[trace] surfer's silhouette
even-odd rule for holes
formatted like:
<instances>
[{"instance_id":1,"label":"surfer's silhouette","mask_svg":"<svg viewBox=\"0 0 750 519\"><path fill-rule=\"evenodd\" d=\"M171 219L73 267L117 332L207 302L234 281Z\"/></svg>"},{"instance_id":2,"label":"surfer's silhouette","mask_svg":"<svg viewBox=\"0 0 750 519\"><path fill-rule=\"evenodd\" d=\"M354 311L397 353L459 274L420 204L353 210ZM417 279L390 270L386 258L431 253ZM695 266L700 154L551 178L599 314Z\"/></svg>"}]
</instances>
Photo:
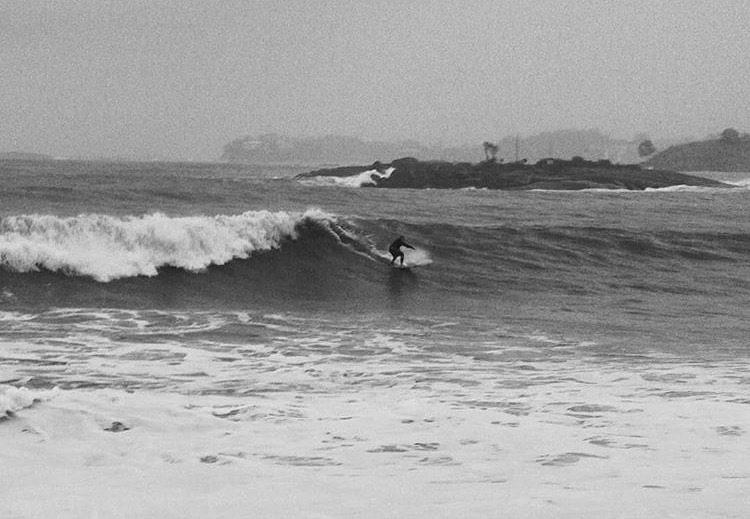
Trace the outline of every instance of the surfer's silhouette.
<instances>
[{"instance_id":1,"label":"surfer's silhouette","mask_svg":"<svg viewBox=\"0 0 750 519\"><path fill-rule=\"evenodd\" d=\"M405 247L414 250L414 247L410 245L404 241L404 236L400 235L389 247L389 252L393 257L390 263L392 266L396 259L400 257L400 262L403 267L404 261L404 254L401 250L401 247Z\"/></svg>"}]
</instances>

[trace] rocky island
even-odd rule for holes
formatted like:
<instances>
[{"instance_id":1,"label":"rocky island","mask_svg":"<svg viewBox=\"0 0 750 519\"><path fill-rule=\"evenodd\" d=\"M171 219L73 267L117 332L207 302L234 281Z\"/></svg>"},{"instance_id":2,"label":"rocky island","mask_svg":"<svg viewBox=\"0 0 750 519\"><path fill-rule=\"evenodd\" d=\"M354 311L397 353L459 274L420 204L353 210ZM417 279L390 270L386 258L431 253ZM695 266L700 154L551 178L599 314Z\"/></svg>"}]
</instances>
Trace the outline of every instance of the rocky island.
<instances>
[{"instance_id":1,"label":"rocky island","mask_svg":"<svg viewBox=\"0 0 750 519\"><path fill-rule=\"evenodd\" d=\"M662 188L680 185L708 187L733 187L721 182L667 170L643 169L637 164L626 165L612 164L609 160L587 161L578 156L570 160L554 159L543 159L532 165L524 162L505 163L488 160L477 163L434 161L421 161L414 158L403 158L395 160L388 164L377 162L369 166L350 166L316 170L298 175L297 179L307 179L333 177L337 183L367 187L392 188L436 188L449 189L478 188L512 190L546 189L553 190L612 189L643 190L649 188Z\"/></svg>"}]
</instances>

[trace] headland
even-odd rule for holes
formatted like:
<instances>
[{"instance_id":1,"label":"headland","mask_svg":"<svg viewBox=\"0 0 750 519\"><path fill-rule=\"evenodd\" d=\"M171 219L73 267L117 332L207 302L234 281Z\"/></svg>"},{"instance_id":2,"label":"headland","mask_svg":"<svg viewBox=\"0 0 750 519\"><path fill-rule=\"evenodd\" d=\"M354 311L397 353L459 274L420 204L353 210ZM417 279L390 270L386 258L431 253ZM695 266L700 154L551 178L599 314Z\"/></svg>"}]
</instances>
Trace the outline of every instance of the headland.
<instances>
[{"instance_id":1,"label":"headland","mask_svg":"<svg viewBox=\"0 0 750 519\"><path fill-rule=\"evenodd\" d=\"M684 171L713 171L736 172L750 172L750 135L746 134L740 135L736 130L726 129L718 138L672 146L654 155L645 163L649 166Z\"/></svg>"}]
</instances>

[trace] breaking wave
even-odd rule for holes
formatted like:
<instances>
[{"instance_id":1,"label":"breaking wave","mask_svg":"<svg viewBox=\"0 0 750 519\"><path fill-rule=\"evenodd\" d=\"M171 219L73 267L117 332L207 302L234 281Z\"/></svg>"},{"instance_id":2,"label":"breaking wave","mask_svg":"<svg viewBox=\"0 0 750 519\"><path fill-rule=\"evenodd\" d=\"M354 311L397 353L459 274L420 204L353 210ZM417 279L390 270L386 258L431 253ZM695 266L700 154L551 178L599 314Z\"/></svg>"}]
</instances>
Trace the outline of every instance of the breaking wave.
<instances>
[{"instance_id":1,"label":"breaking wave","mask_svg":"<svg viewBox=\"0 0 750 519\"><path fill-rule=\"evenodd\" d=\"M745 264L750 253L750 238L747 234L663 230L641 231L602 227L498 225L474 226L432 223L408 223L386 219L366 219L330 214L316 208L301 212L252 211L236 215L170 217L162 214L122 217L89 214L70 218L42 215L11 216L0 221L0 309L64 307L165 308L239 308L258 307L280 309L326 305L348 311L383 306L390 300L414 296L413 305L446 304L451 297L488 299L511 290L532 293L539 291L577 294L612 291L613 286L658 292L711 291L747 284L735 274L736 266ZM405 250L405 264L418 268L408 271L389 268L388 243L402 233L417 250Z\"/></svg>"},{"instance_id":2,"label":"breaking wave","mask_svg":"<svg viewBox=\"0 0 750 519\"><path fill-rule=\"evenodd\" d=\"M389 178L391 174L395 171L395 168L389 167L382 172L375 169L367 170L361 173L353 175L340 177L338 176L319 176L313 177L302 182L321 184L330 184L345 187L356 188L368 186L376 186L378 180Z\"/></svg>"},{"instance_id":3,"label":"breaking wave","mask_svg":"<svg viewBox=\"0 0 750 519\"><path fill-rule=\"evenodd\" d=\"M222 265L236 259L246 259L254 254L279 248L285 241L298 239L301 227L308 223L314 223L333 232L334 218L319 210L312 209L302 213L252 211L237 215L202 216L173 218L160 214L124 217L91 214L68 218L61 218L49 215L29 215L8 217L0 220L0 265L12 271L25 272L44 270L91 277L98 281L109 281L120 278L138 276L156 276L160 267L174 267L194 272L203 270L212 265Z\"/></svg>"}]
</instances>

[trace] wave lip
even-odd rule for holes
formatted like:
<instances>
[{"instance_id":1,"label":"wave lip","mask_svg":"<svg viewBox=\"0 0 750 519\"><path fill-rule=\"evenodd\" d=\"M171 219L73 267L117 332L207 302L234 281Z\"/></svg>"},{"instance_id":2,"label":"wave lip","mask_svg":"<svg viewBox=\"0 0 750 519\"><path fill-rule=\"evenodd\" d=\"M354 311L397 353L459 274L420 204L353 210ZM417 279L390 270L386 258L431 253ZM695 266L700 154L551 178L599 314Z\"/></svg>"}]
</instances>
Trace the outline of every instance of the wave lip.
<instances>
[{"instance_id":1,"label":"wave lip","mask_svg":"<svg viewBox=\"0 0 750 519\"><path fill-rule=\"evenodd\" d=\"M299 226L307 221L330 222L333 217L317 209L310 209L303 213L259 211L250 211L237 215L171 217L158 213L139 216L119 217L96 214L87 214L66 218L49 215L27 215L6 217L0 220L0 266L15 272L30 272L42 270L87 276L103 282L125 277L157 275L159 267L169 266L191 271L201 271L212 265L222 265L234 259L246 259L255 253L279 248L285 240L296 240Z\"/></svg>"}]
</instances>

